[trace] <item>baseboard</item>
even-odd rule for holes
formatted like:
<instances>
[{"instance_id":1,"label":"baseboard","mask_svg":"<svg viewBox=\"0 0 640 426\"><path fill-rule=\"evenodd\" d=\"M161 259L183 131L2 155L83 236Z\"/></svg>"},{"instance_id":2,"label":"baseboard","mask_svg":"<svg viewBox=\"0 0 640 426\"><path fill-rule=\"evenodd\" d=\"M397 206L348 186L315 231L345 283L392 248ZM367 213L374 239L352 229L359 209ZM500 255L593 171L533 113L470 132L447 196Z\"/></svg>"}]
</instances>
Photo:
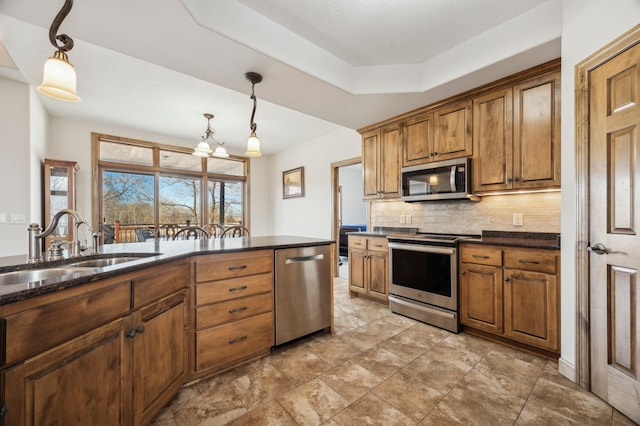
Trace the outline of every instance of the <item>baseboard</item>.
<instances>
[{"instance_id":1,"label":"baseboard","mask_svg":"<svg viewBox=\"0 0 640 426\"><path fill-rule=\"evenodd\" d=\"M571 363L560 357L558 360L558 369L559 373L568 379L575 383L576 383L576 370L575 365Z\"/></svg>"}]
</instances>

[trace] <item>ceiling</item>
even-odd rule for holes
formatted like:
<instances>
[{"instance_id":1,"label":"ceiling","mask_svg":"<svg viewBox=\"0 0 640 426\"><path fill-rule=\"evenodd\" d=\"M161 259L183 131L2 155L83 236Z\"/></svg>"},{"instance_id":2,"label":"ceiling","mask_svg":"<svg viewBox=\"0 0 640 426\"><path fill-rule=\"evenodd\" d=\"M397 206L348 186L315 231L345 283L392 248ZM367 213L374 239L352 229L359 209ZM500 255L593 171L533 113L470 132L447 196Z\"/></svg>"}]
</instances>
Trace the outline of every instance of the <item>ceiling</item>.
<instances>
[{"instance_id":1,"label":"ceiling","mask_svg":"<svg viewBox=\"0 0 640 426\"><path fill-rule=\"evenodd\" d=\"M255 87L258 104L256 120L264 154L273 154L293 145L327 134L340 126L356 129L559 57L563 0L405 0L401 2L353 0L302 1L298 0L77 0L60 30L73 38L76 46L68 54L77 71L80 103L64 103L39 95L49 115L91 121L162 134L194 145L206 129L205 111L215 115L211 125L232 153L243 153L249 130L251 84L243 77L246 71L260 72L265 79ZM0 0L0 76L36 86L40 83L43 63L55 50L48 40L49 27L64 1L23 0L19 1Z\"/></svg>"}]
</instances>

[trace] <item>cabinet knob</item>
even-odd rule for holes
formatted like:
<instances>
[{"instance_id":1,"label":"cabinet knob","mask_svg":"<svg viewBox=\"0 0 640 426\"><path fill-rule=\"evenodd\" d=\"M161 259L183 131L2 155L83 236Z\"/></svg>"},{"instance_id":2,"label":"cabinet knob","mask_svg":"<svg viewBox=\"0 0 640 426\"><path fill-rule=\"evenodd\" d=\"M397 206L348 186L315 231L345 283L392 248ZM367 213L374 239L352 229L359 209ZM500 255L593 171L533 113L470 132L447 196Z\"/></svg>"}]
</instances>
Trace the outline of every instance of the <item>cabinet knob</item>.
<instances>
[{"instance_id":1,"label":"cabinet knob","mask_svg":"<svg viewBox=\"0 0 640 426\"><path fill-rule=\"evenodd\" d=\"M129 331L124 335L128 338L134 338L136 334L136 333L135 329Z\"/></svg>"},{"instance_id":2,"label":"cabinet knob","mask_svg":"<svg viewBox=\"0 0 640 426\"><path fill-rule=\"evenodd\" d=\"M138 333L143 333L145 331L145 327L143 326L139 326L135 328L135 332Z\"/></svg>"},{"instance_id":3,"label":"cabinet knob","mask_svg":"<svg viewBox=\"0 0 640 426\"><path fill-rule=\"evenodd\" d=\"M6 415L7 414L7 410L6 406L2 406L0 409L0 419L4 418Z\"/></svg>"},{"instance_id":4,"label":"cabinet knob","mask_svg":"<svg viewBox=\"0 0 640 426\"><path fill-rule=\"evenodd\" d=\"M509 279L508 277L504 279L505 282L509 282L510 281L510 277Z\"/></svg>"},{"instance_id":5,"label":"cabinet knob","mask_svg":"<svg viewBox=\"0 0 640 426\"><path fill-rule=\"evenodd\" d=\"M462 271L461 270L460 275L465 275L466 273L466 271Z\"/></svg>"}]
</instances>

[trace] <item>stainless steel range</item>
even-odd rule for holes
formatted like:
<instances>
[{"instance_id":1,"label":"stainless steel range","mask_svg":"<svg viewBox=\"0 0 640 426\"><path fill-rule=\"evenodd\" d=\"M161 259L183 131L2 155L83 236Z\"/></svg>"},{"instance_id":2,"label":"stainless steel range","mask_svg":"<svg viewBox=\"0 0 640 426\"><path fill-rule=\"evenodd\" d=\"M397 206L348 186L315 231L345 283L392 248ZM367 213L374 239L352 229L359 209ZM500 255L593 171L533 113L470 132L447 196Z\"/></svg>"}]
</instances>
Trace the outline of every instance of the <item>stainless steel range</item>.
<instances>
[{"instance_id":1,"label":"stainless steel range","mask_svg":"<svg viewBox=\"0 0 640 426\"><path fill-rule=\"evenodd\" d=\"M455 332L459 332L457 270L457 242L467 236L436 234L413 234L415 235L389 236L389 255L390 271L389 304L391 311Z\"/></svg>"}]
</instances>

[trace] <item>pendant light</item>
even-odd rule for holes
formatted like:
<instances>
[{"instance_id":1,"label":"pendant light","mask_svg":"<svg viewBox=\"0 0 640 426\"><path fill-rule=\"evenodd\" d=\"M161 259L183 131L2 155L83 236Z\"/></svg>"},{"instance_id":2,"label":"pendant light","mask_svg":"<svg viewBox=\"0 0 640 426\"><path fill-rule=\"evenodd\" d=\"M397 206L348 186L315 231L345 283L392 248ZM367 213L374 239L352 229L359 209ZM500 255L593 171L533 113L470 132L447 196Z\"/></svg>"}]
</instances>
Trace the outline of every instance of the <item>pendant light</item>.
<instances>
[{"instance_id":1,"label":"pendant light","mask_svg":"<svg viewBox=\"0 0 640 426\"><path fill-rule=\"evenodd\" d=\"M256 134L257 125L254 121L256 109L256 105L257 101L254 91L254 86L262 81L262 77L259 73L253 72L247 72L244 77L252 83L252 91L250 99L254 100L253 101L253 108L250 121L250 125L251 133L248 139L247 146L247 150L245 154L252 157L258 157L262 155L260 151L260 142Z\"/></svg>"},{"instance_id":2,"label":"pendant light","mask_svg":"<svg viewBox=\"0 0 640 426\"><path fill-rule=\"evenodd\" d=\"M52 45L58 49L45 63L42 85L38 86L38 91L46 95L59 100L70 102L79 102L80 98L76 91L76 73L72 64L70 63L66 52L70 51L74 45L73 39L65 34L57 34L59 28L63 21L70 12L73 5L73 0L65 0L64 5L54 19L49 32L49 39ZM61 45L56 42L59 41Z\"/></svg>"},{"instance_id":3,"label":"pendant light","mask_svg":"<svg viewBox=\"0 0 640 426\"><path fill-rule=\"evenodd\" d=\"M224 143L216 141L213 137L215 132L210 125L210 120L215 117L213 114L207 113L202 114L207 120L207 127L203 136L201 136L201 141L191 154L198 157L206 157L211 156L221 158L228 158L229 156L224 147ZM215 151L211 151L211 143L216 145Z\"/></svg>"}]
</instances>

